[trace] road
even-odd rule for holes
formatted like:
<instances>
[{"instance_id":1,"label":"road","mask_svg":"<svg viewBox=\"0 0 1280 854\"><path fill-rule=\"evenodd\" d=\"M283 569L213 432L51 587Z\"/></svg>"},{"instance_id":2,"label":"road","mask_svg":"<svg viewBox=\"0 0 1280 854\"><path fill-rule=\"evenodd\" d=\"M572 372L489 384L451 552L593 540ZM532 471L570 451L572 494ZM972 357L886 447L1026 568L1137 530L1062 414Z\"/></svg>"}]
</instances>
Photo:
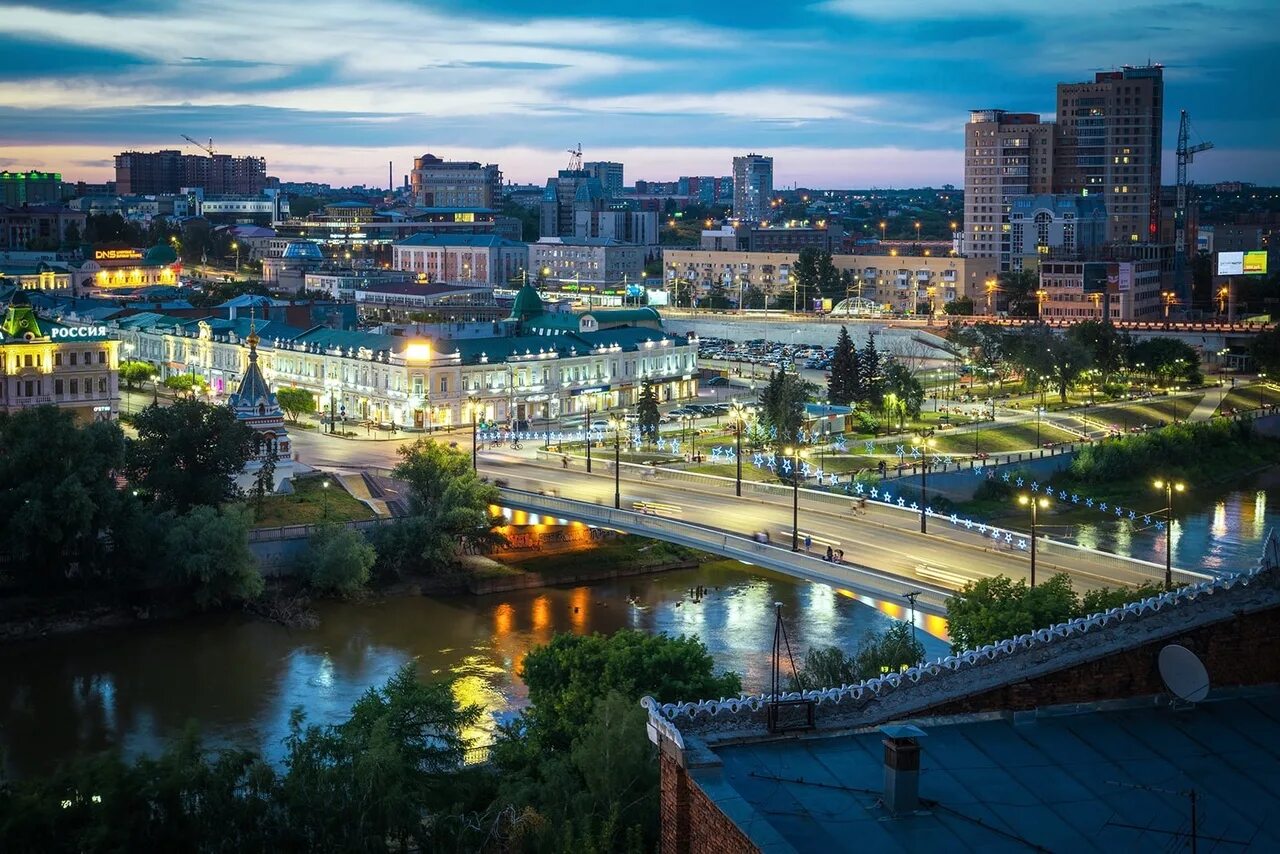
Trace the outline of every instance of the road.
<instances>
[{"instance_id":1,"label":"road","mask_svg":"<svg viewBox=\"0 0 1280 854\"><path fill-rule=\"evenodd\" d=\"M856 515L850 501L808 495L801 490L799 537L811 536L813 553L823 555L827 546L844 551L846 560L861 566L956 590L964 581L1004 574L1016 579L1029 577L1029 554L1004 544L994 549L991 538L938 517L929 520L930 534L919 534L919 515L871 503ZM632 509L637 502L657 503L671 508L660 512L683 521L746 536L766 531L775 545L790 543L792 508L789 494L734 496L732 480L714 478L693 482L662 473L644 476L640 467L623 466L620 482L623 509ZM614 482L610 460L596 458L593 474L586 474L584 463L576 458L567 470L560 463L538 461L534 450L513 451L483 450L479 456L481 474L504 481L513 488L554 493L560 497L605 505L613 504ZM1042 541L1037 576L1042 579L1058 570L1068 571L1080 590L1161 580L1162 569L1146 564ZM307 431L291 433L300 460L314 466L344 472L393 467L397 459L395 449L402 442L343 440ZM457 438L468 446L470 436Z\"/></svg>"}]
</instances>

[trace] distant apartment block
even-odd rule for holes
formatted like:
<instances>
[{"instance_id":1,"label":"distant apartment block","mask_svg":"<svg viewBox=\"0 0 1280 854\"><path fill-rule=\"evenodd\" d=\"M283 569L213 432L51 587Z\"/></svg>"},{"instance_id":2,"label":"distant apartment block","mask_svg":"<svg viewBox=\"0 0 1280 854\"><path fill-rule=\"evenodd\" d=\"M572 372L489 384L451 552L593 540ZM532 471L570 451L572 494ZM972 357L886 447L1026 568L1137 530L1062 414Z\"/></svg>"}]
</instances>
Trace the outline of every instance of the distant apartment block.
<instances>
[{"instance_id":1,"label":"distant apartment block","mask_svg":"<svg viewBox=\"0 0 1280 854\"><path fill-rule=\"evenodd\" d=\"M1101 196L1077 196L1061 194L1041 194L1012 197L1009 207L1010 270L1019 271L1036 269L1042 260L1052 257L1073 257L1100 249L1106 242L1107 220L1106 211Z\"/></svg>"},{"instance_id":2,"label":"distant apartment block","mask_svg":"<svg viewBox=\"0 0 1280 854\"><path fill-rule=\"evenodd\" d=\"M1009 206L1014 196L1051 193L1054 135L1053 125L1041 122L1038 114L989 109L971 111L969 121L965 128L965 217L964 252L967 257L996 260L1001 272L1011 269L1009 234L1007 230Z\"/></svg>"},{"instance_id":3,"label":"distant apartment block","mask_svg":"<svg viewBox=\"0 0 1280 854\"><path fill-rule=\"evenodd\" d=\"M1163 307L1160 294L1167 279L1161 259L1126 261L1090 261L1080 260L1048 261L1040 266L1040 285L1039 316L1047 320L1076 321L1105 318L1114 321L1149 320L1162 318Z\"/></svg>"},{"instance_id":4,"label":"distant apartment block","mask_svg":"<svg viewBox=\"0 0 1280 854\"><path fill-rule=\"evenodd\" d=\"M617 162L601 161L585 162L582 167L590 176L597 179L607 194L613 198L618 198L622 195L624 186L624 164Z\"/></svg>"},{"instance_id":5,"label":"distant apartment block","mask_svg":"<svg viewBox=\"0 0 1280 854\"><path fill-rule=\"evenodd\" d=\"M392 265L395 270L411 272L430 282L507 286L521 277L528 262L528 249L526 244L505 239L496 235L442 235L416 234L392 245Z\"/></svg>"},{"instance_id":6,"label":"distant apartment block","mask_svg":"<svg viewBox=\"0 0 1280 854\"><path fill-rule=\"evenodd\" d=\"M604 238L544 238L528 246L528 267L530 275L563 285L617 285L624 281L638 282L643 278L644 252L642 247Z\"/></svg>"},{"instance_id":7,"label":"distant apartment block","mask_svg":"<svg viewBox=\"0 0 1280 854\"><path fill-rule=\"evenodd\" d=\"M59 173L32 171L23 172L0 171L0 205L20 206L26 204L40 204L59 203L61 199L62 178Z\"/></svg>"},{"instance_id":8,"label":"distant apartment block","mask_svg":"<svg viewBox=\"0 0 1280 854\"><path fill-rule=\"evenodd\" d=\"M747 155L733 158L733 213L735 218L745 221L758 222L764 219L768 214L773 193L773 158L752 153Z\"/></svg>"},{"instance_id":9,"label":"distant apartment block","mask_svg":"<svg viewBox=\"0 0 1280 854\"><path fill-rule=\"evenodd\" d=\"M1118 71L1097 72L1093 81L1057 85L1057 125L1054 152L1054 192L1102 196L1109 219L1108 240L1112 242L1157 242L1160 231L1160 209L1163 97L1163 70L1161 66L1124 67Z\"/></svg>"},{"instance_id":10,"label":"distant apartment block","mask_svg":"<svg viewBox=\"0 0 1280 854\"><path fill-rule=\"evenodd\" d=\"M115 178L116 192L121 195L149 195L174 194L185 188L202 188L209 194L259 194L267 185L265 158L216 154L211 156L185 154L178 150L163 150L155 152L128 151L115 156Z\"/></svg>"},{"instance_id":11,"label":"distant apartment block","mask_svg":"<svg viewBox=\"0 0 1280 854\"><path fill-rule=\"evenodd\" d=\"M483 165L477 162L447 161L429 153L416 158L410 176L411 193L415 204L424 207L449 208L476 208L497 209L502 203L502 173L496 164Z\"/></svg>"}]
</instances>

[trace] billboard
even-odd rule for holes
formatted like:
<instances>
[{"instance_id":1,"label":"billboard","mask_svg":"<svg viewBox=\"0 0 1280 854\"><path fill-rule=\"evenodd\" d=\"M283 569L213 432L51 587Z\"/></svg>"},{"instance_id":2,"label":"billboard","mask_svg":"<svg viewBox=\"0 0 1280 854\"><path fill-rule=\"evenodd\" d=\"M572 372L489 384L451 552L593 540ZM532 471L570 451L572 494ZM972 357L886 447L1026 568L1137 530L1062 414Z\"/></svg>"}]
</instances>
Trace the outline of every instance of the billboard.
<instances>
[{"instance_id":1,"label":"billboard","mask_svg":"<svg viewBox=\"0 0 1280 854\"><path fill-rule=\"evenodd\" d=\"M1244 253L1243 264L1243 275L1265 275L1268 271L1268 253L1265 251L1251 251Z\"/></svg>"},{"instance_id":2,"label":"billboard","mask_svg":"<svg viewBox=\"0 0 1280 854\"><path fill-rule=\"evenodd\" d=\"M1238 275L1243 275L1243 268L1244 252L1218 252L1217 275L1221 276Z\"/></svg>"}]
</instances>

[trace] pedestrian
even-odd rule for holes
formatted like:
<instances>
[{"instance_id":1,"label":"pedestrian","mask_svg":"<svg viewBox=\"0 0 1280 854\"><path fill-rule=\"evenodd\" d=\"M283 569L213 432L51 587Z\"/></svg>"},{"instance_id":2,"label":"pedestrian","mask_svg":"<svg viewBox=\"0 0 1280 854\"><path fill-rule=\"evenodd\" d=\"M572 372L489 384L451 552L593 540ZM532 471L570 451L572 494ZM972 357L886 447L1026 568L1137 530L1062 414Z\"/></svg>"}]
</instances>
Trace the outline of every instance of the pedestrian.
<instances>
[{"instance_id":1,"label":"pedestrian","mask_svg":"<svg viewBox=\"0 0 1280 854\"><path fill-rule=\"evenodd\" d=\"M834 555L833 548L829 545L826 552L825 560L829 562L833 562Z\"/></svg>"},{"instance_id":2,"label":"pedestrian","mask_svg":"<svg viewBox=\"0 0 1280 854\"><path fill-rule=\"evenodd\" d=\"M843 554L844 556L843 550L836 550L835 557L835 561L839 563L843 563Z\"/></svg>"},{"instance_id":3,"label":"pedestrian","mask_svg":"<svg viewBox=\"0 0 1280 854\"><path fill-rule=\"evenodd\" d=\"M565 454L562 458L562 468L567 469L569 466L569 457Z\"/></svg>"},{"instance_id":4,"label":"pedestrian","mask_svg":"<svg viewBox=\"0 0 1280 854\"><path fill-rule=\"evenodd\" d=\"M810 552L812 543L812 539L810 535L806 534L804 538L804 547L806 553Z\"/></svg>"}]
</instances>

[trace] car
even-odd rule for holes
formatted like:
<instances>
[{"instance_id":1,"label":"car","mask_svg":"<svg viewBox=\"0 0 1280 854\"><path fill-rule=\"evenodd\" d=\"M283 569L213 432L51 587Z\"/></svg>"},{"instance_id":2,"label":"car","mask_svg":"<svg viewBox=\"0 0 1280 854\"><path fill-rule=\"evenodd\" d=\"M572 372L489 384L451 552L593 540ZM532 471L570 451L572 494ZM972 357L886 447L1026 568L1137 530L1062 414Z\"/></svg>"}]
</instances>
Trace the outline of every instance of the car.
<instances>
[{"instance_id":1,"label":"car","mask_svg":"<svg viewBox=\"0 0 1280 854\"><path fill-rule=\"evenodd\" d=\"M704 383L706 386L713 387L723 387L727 386L731 383L728 378L723 376L717 376L709 379Z\"/></svg>"},{"instance_id":2,"label":"car","mask_svg":"<svg viewBox=\"0 0 1280 854\"><path fill-rule=\"evenodd\" d=\"M609 422L601 420L594 420L589 423L588 429L598 431L606 431L611 429Z\"/></svg>"}]
</instances>

